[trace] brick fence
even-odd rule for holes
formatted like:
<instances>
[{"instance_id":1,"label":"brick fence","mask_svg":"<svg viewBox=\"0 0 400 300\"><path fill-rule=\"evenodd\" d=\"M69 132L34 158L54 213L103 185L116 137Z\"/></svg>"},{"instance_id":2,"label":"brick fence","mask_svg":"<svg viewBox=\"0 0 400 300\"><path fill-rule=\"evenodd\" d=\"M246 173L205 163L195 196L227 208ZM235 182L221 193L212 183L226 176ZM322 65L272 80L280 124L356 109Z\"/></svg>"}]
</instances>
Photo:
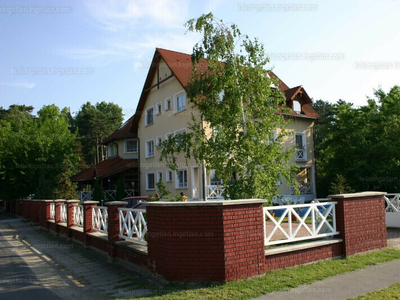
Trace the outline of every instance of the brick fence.
<instances>
[{"instance_id":1,"label":"brick fence","mask_svg":"<svg viewBox=\"0 0 400 300\"><path fill-rule=\"evenodd\" d=\"M265 250L264 243L264 221L263 206L265 199L196 202L152 202L147 204L147 247L129 241L125 241L119 237L119 207L125 206L123 202L108 202L108 234L95 232L92 227L92 206L96 206L98 202L84 202L83 228L73 224L73 205L77 205L77 200L17 200L16 209L18 215L56 234L105 254L110 260L119 259L144 267L166 280L175 281L230 281L260 275L271 269L277 269L334 257L350 255L360 252L386 247L386 237L384 193L373 192L329 196L336 202L336 223L339 234L332 239L324 239L312 242L273 248ZM66 204L67 222L63 223L58 215L62 204ZM50 219L50 206L55 202L56 214L54 221Z\"/></svg>"}]
</instances>

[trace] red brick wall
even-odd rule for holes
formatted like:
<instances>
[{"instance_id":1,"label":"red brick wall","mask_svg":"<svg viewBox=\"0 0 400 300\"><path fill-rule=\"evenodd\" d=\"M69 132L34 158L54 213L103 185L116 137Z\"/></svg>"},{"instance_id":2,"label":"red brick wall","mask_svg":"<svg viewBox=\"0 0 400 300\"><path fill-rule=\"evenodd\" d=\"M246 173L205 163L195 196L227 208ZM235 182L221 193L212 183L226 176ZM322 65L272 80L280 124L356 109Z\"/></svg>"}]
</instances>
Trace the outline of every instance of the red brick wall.
<instances>
[{"instance_id":1,"label":"red brick wall","mask_svg":"<svg viewBox=\"0 0 400 300\"><path fill-rule=\"evenodd\" d=\"M148 266L148 257L146 254L140 253L136 251L123 246L117 245L116 248L116 256L119 258L130 262L147 268Z\"/></svg>"},{"instance_id":2,"label":"red brick wall","mask_svg":"<svg viewBox=\"0 0 400 300\"><path fill-rule=\"evenodd\" d=\"M88 236L89 242L90 247L93 247L101 250L105 252L109 251L108 250L108 241L97 237L92 235L90 235Z\"/></svg>"},{"instance_id":3,"label":"red brick wall","mask_svg":"<svg viewBox=\"0 0 400 300\"><path fill-rule=\"evenodd\" d=\"M181 206L171 207L163 206L157 207L147 206L148 230L148 252L150 267L152 271L168 280L179 281L228 281L264 273L265 269L264 249L263 240L262 204L245 204L247 205L217 206Z\"/></svg>"},{"instance_id":4,"label":"red brick wall","mask_svg":"<svg viewBox=\"0 0 400 300\"><path fill-rule=\"evenodd\" d=\"M337 236L344 240L344 255L350 255L365 251L382 248L387 246L385 216L385 199L381 196L370 196L372 197L354 198L338 198L333 200L339 202L336 206L337 228L340 234Z\"/></svg>"},{"instance_id":5,"label":"red brick wall","mask_svg":"<svg viewBox=\"0 0 400 300\"><path fill-rule=\"evenodd\" d=\"M262 204L252 205L227 206L223 208L224 230L224 249L226 265L225 270L225 280L228 281L259 275L265 273L265 264L264 239L263 232L264 230L263 223Z\"/></svg>"},{"instance_id":6,"label":"red brick wall","mask_svg":"<svg viewBox=\"0 0 400 300\"><path fill-rule=\"evenodd\" d=\"M74 239L83 243L84 241L84 233L80 231L76 230L71 229L73 230L71 230L71 235L72 239Z\"/></svg>"},{"instance_id":7,"label":"red brick wall","mask_svg":"<svg viewBox=\"0 0 400 300\"><path fill-rule=\"evenodd\" d=\"M268 270L284 268L307 263L324 259L329 258L337 257L342 255L342 242L338 243L327 245L296 251L278 254L272 255L265 256L266 268Z\"/></svg>"}]
</instances>

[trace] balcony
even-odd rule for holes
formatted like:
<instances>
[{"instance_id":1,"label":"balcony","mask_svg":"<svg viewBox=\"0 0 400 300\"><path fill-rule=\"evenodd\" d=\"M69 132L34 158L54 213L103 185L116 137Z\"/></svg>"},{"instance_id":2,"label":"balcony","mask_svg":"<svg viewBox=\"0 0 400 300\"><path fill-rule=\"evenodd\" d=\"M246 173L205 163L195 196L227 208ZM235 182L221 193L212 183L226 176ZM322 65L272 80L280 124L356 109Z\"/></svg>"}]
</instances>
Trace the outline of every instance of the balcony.
<instances>
[{"instance_id":1,"label":"balcony","mask_svg":"<svg viewBox=\"0 0 400 300\"><path fill-rule=\"evenodd\" d=\"M307 152L305 148L296 148L295 153L295 161L298 162L307 162Z\"/></svg>"}]
</instances>

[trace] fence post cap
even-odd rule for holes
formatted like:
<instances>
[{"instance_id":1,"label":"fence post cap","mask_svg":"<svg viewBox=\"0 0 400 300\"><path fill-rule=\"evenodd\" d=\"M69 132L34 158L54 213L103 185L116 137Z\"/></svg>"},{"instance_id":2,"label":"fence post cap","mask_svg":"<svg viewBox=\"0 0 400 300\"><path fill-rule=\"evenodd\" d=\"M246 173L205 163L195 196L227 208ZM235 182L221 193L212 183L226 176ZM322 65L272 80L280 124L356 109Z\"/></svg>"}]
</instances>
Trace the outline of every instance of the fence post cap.
<instances>
[{"instance_id":1,"label":"fence post cap","mask_svg":"<svg viewBox=\"0 0 400 300\"><path fill-rule=\"evenodd\" d=\"M368 197L383 196L387 194L387 192L386 192L366 191L365 192L361 192L344 194L329 195L328 197L333 199L336 198L336 199L341 198L361 198Z\"/></svg>"},{"instance_id":2,"label":"fence post cap","mask_svg":"<svg viewBox=\"0 0 400 300\"><path fill-rule=\"evenodd\" d=\"M66 200L67 203L78 203L81 201L79 200Z\"/></svg>"},{"instance_id":3,"label":"fence post cap","mask_svg":"<svg viewBox=\"0 0 400 300\"><path fill-rule=\"evenodd\" d=\"M86 201L82 202L83 204L84 205L90 205L97 204L100 202L98 201Z\"/></svg>"}]
</instances>

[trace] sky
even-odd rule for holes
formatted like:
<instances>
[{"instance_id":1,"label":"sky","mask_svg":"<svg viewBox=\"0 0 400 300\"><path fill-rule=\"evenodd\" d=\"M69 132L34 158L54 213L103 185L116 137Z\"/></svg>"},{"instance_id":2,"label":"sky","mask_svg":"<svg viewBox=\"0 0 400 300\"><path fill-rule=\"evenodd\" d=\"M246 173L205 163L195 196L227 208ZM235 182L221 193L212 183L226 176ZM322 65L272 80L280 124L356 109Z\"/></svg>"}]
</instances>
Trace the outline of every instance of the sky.
<instances>
[{"instance_id":1,"label":"sky","mask_svg":"<svg viewBox=\"0 0 400 300\"><path fill-rule=\"evenodd\" d=\"M76 112L89 100L92 104L103 101L116 103L122 107L125 120L134 114L156 46L190 54L195 43L201 41L201 34L186 32L185 22L208 12L227 23L234 22L242 32L262 42L270 59L269 67L290 87L302 85L313 100L321 99L334 103L340 99L359 105L365 105L368 97L373 97L373 90L381 87L386 93L395 85L400 85L400 1L394 0L290 0L234 1L224 0L194 1L172 0L47 0L0 0L0 105L5 108L13 104L33 105L36 113L43 105L55 104L61 108L69 107L72 113Z\"/></svg>"}]
</instances>

